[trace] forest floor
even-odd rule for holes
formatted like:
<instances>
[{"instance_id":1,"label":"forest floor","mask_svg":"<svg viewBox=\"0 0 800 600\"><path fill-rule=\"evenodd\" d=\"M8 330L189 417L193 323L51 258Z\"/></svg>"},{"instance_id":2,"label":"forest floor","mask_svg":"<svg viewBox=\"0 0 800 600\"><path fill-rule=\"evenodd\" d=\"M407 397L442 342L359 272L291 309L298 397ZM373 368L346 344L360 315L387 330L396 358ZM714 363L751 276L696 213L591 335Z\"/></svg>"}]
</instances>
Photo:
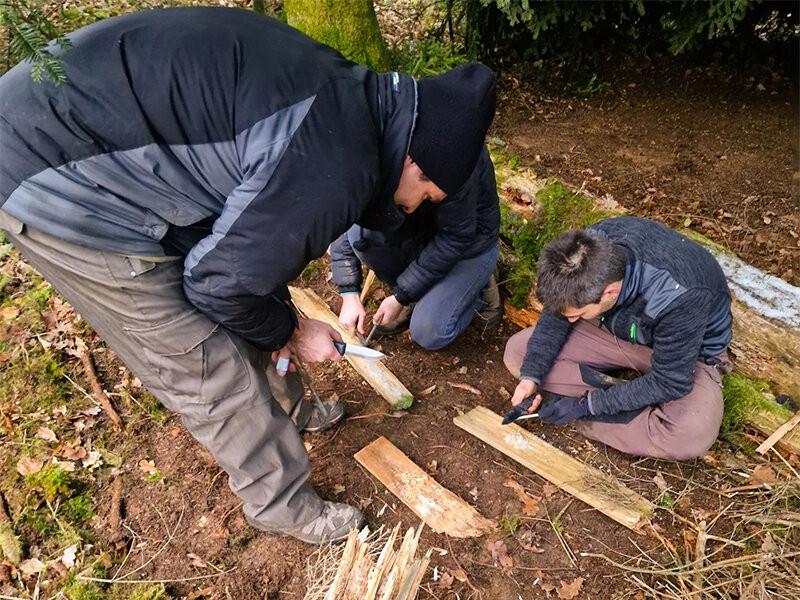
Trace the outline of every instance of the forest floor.
<instances>
[{"instance_id":1,"label":"forest floor","mask_svg":"<svg viewBox=\"0 0 800 600\"><path fill-rule=\"evenodd\" d=\"M388 415L386 403L345 364L315 366L311 370L320 394L346 401L351 418L333 431L306 436L314 484L324 497L361 506L371 526L418 525L418 518L353 461L353 454L382 434L441 483L499 525L497 535L460 541L424 530L421 546L436 549L420 597L507 600L542 598L642 598L654 587L667 599L701 581L717 598L776 591L775 577L793 577L791 568L762 558L788 542L797 543L797 525L747 523L747 517L797 510L797 457L770 454L765 460L721 439L704 459L680 463L630 457L582 438L572 428L524 425L551 444L616 477L657 505L654 534L638 536L455 427L452 418L480 404L502 414L516 382L502 365L503 344L518 328L504 321L499 331L486 334L472 329L444 351L424 352L405 335L381 342L387 365L418 399L407 413ZM72 600L133 597L151 600L161 596L236 600L303 598L306 582L305 566L314 549L301 543L260 533L248 526L219 466L187 433L177 418L164 412L81 320L5 245L0 245L0 410L2 482L14 528L23 539L24 569L0 565L1 596L53 598L60 589ZM608 91L587 98L543 96L510 75L502 83L498 116L491 134L543 176L557 176L601 196L609 194L635 214L689 226L737 252L744 259L798 284L798 237L797 108L791 86L780 79L748 82L713 71L687 71L677 63L622 73ZM121 413L127 433L116 433L90 396L88 382L72 347L73 337L82 337L93 351L100 380ZM703 521L709 530L705 565L736 557L758 555L758 562L693 570L698 527ZM321 260L297 283L314 288L336 311L338 299ZM114 478L121 481L123 538L110 531ZM536 511L522 501L516 484L539 503ZM76 579L76 573L120 582L114 585ZM447 384L470 384L480 395ZM580 553L604 554L619 565Z\"/></svg>"}]
</instances>

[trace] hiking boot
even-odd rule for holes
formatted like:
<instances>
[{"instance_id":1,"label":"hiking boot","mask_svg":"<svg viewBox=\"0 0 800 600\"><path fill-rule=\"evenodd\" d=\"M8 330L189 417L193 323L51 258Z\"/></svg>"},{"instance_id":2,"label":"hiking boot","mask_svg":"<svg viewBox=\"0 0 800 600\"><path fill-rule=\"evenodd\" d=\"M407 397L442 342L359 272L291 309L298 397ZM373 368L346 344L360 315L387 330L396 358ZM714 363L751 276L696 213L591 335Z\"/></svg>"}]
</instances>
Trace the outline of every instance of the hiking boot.
<instances>
[{"instance_id":1,"label":"hiking boot","mask_svg":"<svg viewBox=\"0 0 800 600\"><path fill-rule=\"evenodd\" d=\"M320 432L331 428L341 421L345 415L345 404L337 400L321 400L314 398L311 415L307 423L300 430L301 433L310 432Z\"/></svg>"},{"instance_id":2,"label":"hiking boot","mask_svg":"<svg viewBox=\"0 0 800 600\"><path fill-rule=\"evenodd\" d=\"M360 529L364 520L363 514L356 508L347 504L324 501L321 514L304 525L293 527L272 527L255 521L247 517L248 523L255 528L273 534L289 536L309 544L317 545L340 542L346 539L351 529Z\"/></svg>"},{"instance_id":3,"label":"hiking boot","mask_svg":"<svg viewBox=\"0 0 800 600\"><path fill-rule=\"evenodd\" d=\"M403 307L397 319L389 323L377 325L374 336L379 337L393 336L401 333L409 328L411 316L413 309L413 304Z\"/></svg>"},{"instance_id":4,"label":"hiking boot","mask_svg":"<svg viewBox=\"0 0 800 600\"><path fill-rule=\"evenodd\" d=\"M491 276L489 281L482 291L481 296L482 307L478 312L476 316L475 323L482 328L482 332L492 331L499 325L504 313L502 300L498 285L497 270Z\"/></svg>"}]
</instances>

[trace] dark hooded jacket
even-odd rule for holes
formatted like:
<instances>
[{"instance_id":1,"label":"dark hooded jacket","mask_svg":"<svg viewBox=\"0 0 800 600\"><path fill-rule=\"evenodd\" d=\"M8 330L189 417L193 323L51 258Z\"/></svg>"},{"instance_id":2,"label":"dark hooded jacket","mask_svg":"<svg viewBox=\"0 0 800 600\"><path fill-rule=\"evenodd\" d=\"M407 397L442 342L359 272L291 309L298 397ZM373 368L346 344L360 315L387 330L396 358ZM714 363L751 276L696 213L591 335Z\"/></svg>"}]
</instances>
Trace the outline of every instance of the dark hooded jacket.
<instances>
[{"instance_id":1,"label":"dark hooded jacket","mask_svg":"<svg viewBox=\"0 0 800 600\"><path fill-rule=\"evenodd\" d=\"M404 219L391 200L410 141L416 109L416 81L395 73L379 75L360 67L282 23L245 10L218 8L184 8L147 11L106 20L70 34L71 47L63 57L67 81L59 86L31 81L29 62L19 64L0 79L0 207L26 225L63 240L99 250L146 257L181 256L184 260L184 289L188 300L211 318L261 348L276 349L287 343L296 323L286 287L312 259L322 256L329 244L354 223L390 230Z\"/></svg>"}]
</instances>

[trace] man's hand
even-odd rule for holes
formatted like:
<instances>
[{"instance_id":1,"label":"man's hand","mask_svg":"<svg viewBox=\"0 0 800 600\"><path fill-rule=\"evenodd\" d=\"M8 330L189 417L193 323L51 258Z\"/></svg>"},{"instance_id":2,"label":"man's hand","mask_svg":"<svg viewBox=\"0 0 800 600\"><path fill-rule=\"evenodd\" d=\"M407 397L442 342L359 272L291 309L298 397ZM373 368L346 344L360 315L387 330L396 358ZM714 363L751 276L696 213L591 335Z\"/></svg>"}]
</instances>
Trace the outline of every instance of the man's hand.
<instances>
[{"instance_id":1,"label":"man's hand","mask_svg":"<svg viewBox=\"0 0 800 600\"><path fill-rule=\"evenodd\" d=\"M526 398L532 395L536 392L537 386L536 382L529 380L521 380L517 386L511 399L512 405L516 406ZM539 407L542 401L541 395L537 394L533 402L527 412L532 414Z\"/></svg>"},{"instance_id":2,"label":"man's hand","mask_svg":"<svg viewBox=\"0 0 800 600\"><path fill-rule=\"evenodd\" d=\"M291 339L283 348L272 353L272 359L277 362L281 358L288 358L293 354L301 361L310 363L321 362L326 360L339 361L342 357L334 346L332 341L343 341L338 332L329 325L320 321L312 319L298 319L298 325ZM286 373L278 371L281 376Z\"/></svg>"},{"instance_id":3,"label":"man's hand","mask_svg":"<svg viewBox=\"0 0 800 600\"><path fill-rule=\"evenodd\" d=\"M574 397L558 396L544 405L539 411L539 416L543 422L554 425L561 425L586 417L590 415L587 396L585 394L580 397Z\"/></svg>"},{"instance_id":4,"label":"man's hand","mask_svg":"<svg viewBox=\"0 0 800 600\"><path fill-rule=\"evenodd\" d=\"M356 329L360 334L365 335L364 325L366 317L366 312L358 294L353 293L349 293L342 296L342 305L339 316L339 322L353 334Z\"/></svg>"},{"instance_id":5,"label":"man's hand","mask_svg":"<svg viewBox=\"0 0 800 600\"><path fill-rule=\"evenodd\" d=\"M373 316L373 322L377 324L383 324L387 325L397 320L404 306L397 301L394 295L391 295L384 299L376 312Z\"/></svg>"}]
</instances>

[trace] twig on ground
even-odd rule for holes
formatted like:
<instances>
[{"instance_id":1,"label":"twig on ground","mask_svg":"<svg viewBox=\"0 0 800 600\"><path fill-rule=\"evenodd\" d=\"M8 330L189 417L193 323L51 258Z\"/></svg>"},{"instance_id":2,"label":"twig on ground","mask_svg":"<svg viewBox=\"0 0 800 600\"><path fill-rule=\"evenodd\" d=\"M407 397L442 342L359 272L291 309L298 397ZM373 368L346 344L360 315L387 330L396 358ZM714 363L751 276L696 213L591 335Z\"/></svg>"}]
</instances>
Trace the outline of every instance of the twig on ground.
<instances>
[{"instance_id":1,"label":"twig on ground","mask_svg":"<svg viewBox=\"0 0 800 600\"><path fill-rule=\"evenodd\" d=\"M222 572L184 578L172 579L145 579L141 580L117 579L107 579L84 576L79 574L76 578L83 581L87 581L99 583L116 584L165 584L186 582L217 577L228 574L236 570L239 567L233 567Z\"/></svg>"},{"instance_id":2,"label":"twig on ground","mask_svg":"<svg viewBox=\"0 0 800 600\"><path fill-rule=\"evenodd\" d=\"M90 383L94 397L100 404L102 408L111 421L114 429L119 432L123 432L123 426L122 421L100 384L88 349L84 341L80 338L76 337L75 342L86 376Z\"/></svg>"}]
</instances>

